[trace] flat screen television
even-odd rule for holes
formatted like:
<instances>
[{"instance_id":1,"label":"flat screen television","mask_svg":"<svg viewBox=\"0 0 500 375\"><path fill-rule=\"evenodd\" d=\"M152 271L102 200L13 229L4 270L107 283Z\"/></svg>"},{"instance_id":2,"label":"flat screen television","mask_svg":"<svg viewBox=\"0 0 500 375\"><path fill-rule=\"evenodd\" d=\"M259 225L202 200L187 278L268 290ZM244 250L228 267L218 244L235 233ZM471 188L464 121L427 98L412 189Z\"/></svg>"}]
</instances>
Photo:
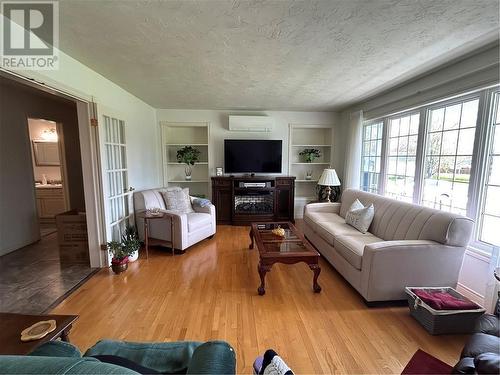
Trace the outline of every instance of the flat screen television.
<instances>
[{"instance_id":1,"label":"flat screen television","mask_svg":"<svg viewBox=\"0 0 500 375\"><path fill-rule=\"evenodd\" d=\"M224 142L224 161L225 173L281 173L282 167L282 140L228 140L227 138Z\"/></svg>"}]
</instances>

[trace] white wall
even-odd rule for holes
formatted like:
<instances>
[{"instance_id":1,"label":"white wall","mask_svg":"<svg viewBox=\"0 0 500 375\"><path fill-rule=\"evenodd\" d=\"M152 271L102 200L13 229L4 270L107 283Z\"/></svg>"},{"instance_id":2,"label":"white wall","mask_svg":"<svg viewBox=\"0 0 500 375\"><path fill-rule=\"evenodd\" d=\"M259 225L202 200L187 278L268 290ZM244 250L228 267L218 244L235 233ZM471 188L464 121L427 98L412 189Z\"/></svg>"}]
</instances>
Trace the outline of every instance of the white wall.
<instances>
[{"instance_id":1,"label":"white wall","mask_svg":"<svg viewBox=\"0 0 500 375\"><path fill-rule=\"evenodd\" d=\"M490 307L485 305L487 298L487 286L493 277L493 275L489 268L490 257L473 250L467 250L465 254L463 263L458 283L457 289L469 298L477 302L486 307Z\"/></svg>"},{"instance_id":2,"label":"white wall","mask_svg":"<svg viewBox=\"0 0 500 375\"><path fill-rule=\"evenodd\" d=\"M263 111L259 112L241 111L197 110L157 109L157 121L180 122L206 122L210 123L210 138L209 142L210 148L209 162L210 174L211 176L215 175L215 167L224 167L223 143L225 139L271 139L283 141L283 165L282 174L288 174L289 124L320 125L330 125L334 127L334 138L335 136L335 128L338 121L338 115L334 112L303 112L281 111ZM274 121L274 126L273 131L269 133L261 132L237 132L228 130L228 117L230 114L235 115L266 115L272 117Z\"/></svg>"}]
</instances>

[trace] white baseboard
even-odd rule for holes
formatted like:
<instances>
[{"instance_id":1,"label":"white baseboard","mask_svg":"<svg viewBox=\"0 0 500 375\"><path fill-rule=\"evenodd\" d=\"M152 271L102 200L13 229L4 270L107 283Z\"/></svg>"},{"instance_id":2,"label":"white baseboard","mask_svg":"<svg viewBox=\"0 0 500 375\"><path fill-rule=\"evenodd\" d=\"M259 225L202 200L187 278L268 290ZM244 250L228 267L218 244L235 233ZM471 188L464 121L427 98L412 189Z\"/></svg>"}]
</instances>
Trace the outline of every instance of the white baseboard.
<instances>
[{"instance_id":1,"label":"white baseboard","mask_svg":"<svg viewBox=\"0 0 500 375\"><path fill-rule=\"evenodd\" d=\"M457 291L464 295L466 297L482 306L486 305L485 304L485 297L475 291L460 283L458 283L457 286Z\"/></svg>"}]
</instances>

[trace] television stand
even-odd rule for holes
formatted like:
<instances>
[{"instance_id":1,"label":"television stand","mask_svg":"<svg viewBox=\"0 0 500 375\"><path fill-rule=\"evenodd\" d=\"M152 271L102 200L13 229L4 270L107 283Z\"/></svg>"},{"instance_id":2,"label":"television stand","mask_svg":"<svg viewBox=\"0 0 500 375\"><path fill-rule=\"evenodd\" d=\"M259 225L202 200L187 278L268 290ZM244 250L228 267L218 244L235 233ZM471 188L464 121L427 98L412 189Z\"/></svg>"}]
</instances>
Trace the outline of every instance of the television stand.
<instances>
[{"instance_id":1,"label":"television stand","mask_svg":"<svg viewBox=\"0 0 500 375\"><path fill-rule=\"evenodd\" d=\"M223 176L212 177L212 199L216 208L217 222L220 224L243 225L248 225L253 222L290 221L294 221L294 190L295 177L285 176L250 176L237 177L233 176L221 177Z\"/></svg>"}]
</instances>

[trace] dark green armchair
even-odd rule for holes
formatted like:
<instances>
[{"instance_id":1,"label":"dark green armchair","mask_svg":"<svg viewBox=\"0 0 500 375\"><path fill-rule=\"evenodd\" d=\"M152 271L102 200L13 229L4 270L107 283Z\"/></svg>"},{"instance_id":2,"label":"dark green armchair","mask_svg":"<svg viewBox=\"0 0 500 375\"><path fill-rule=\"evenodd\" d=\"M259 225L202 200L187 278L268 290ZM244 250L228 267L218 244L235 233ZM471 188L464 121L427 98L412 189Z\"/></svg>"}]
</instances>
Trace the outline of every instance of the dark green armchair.
<instances>
[{"instance_id":1,"label":"dark green armchair","mask_svg":"<svg viewBox=\"0 0 500 375\"><path fill-rule=\"evenodd\" d=\"M222 341L198 342L144 343L137 343L107 340L101 340L82 356L77 347L61 341L54 341L43 344L27 356L18 356L4 355L0 356L0 374L137 374L136 371L114 364L102 362L97 359L101 356L110 356L124 358L142 367L164 374L236 374L236 361L234 349L227 343Z\"/></svg>"}]
</instances>

